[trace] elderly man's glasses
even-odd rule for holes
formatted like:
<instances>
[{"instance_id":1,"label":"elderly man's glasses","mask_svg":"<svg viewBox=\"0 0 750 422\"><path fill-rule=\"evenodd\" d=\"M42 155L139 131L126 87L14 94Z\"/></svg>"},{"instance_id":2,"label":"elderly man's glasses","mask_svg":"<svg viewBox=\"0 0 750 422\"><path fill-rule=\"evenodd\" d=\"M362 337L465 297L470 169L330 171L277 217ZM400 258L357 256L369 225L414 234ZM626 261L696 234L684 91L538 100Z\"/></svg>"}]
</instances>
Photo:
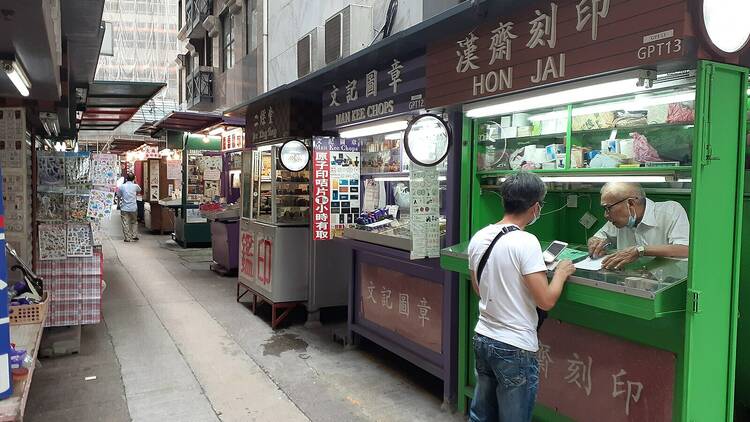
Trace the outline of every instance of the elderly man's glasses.
<instances>
[{"instance_id":1,"label":"elderly man's glasses","mask_svg":"<svg viewBox=\"0 0 750 422\"><path fill-rule=\"evenodd\" d=\"M617 205L629 199L634 199L636 198L626 197L612 204L606 205L602 205L602 206L604 209L605 214L609 214L612 208Z\"/></svg>"}]
</instances>

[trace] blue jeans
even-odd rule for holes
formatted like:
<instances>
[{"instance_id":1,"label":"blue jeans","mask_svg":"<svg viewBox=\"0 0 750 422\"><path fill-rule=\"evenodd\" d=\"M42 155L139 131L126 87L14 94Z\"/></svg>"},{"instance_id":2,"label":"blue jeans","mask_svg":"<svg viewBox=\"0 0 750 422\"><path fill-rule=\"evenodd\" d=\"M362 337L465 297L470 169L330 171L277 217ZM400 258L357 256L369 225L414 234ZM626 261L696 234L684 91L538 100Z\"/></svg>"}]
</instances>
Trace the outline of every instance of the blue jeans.
<instances>
[{"instance_id":1,"label":"blue jeans","mask_svg":"<svg viewBox=\"0 0 750 422\"><path fill-rule=\"evenodd\" d=\"M473 339L476 362L476 385L468 419L473 422L530 422L539 383L539 368L536 354L492 339L476 333Z\"/></svg>"}]
</instances>

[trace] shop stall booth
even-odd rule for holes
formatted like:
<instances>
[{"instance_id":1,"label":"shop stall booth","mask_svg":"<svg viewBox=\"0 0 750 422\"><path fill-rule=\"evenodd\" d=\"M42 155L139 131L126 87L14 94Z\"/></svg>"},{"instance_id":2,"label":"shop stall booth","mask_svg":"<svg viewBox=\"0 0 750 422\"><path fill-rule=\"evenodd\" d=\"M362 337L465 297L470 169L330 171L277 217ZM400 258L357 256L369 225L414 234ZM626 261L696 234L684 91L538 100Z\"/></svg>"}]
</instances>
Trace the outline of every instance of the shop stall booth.
<instances>
[{"instance_id":1,"label":"shop stall booth","mask_svg":"<svg viewBox=\"0 0 750 422\"><path fill-rule=\"evenodd\" d=\"M305 305L308 298L309 278L308 270L310 225L310 183L311 177L310 156L311 136L320 132L320 105L283 90L269 92L255 100L244 108L246 124L245 149L242 153L241 184L242 214L240 224L240 241L237 301L249 294L252 298L252 310L256 313L258 302L265 302L271 306L271 327L276 328L296 307Z\"/></svg>"},{"instance_id":2,"label":"shop stall booth","mask_svg":"<svg viewBox=\"0 0 750 422\"><path fill-rule=\"evenodd\" d=\"M171 209L174 214L174 239L181 247L210 247L211 237L210 224L200 211L200 204L214 200L219 197L222 165L221 152L221 138L216 136L202 135L196 134L201 130L222 120L221 115L193 112L173 112L153 125L167 134L167 144L171 155L164 160L165 177L169 180L180 180L179 189L173 189L172 194L158 201L159 205ZM174 157L181 159L181 165L178 170ZM169 179L175 177L180 179Z\"/></svg>"},{"instance_id":3,"label":"shop stall booth","mask_svg":"<svg viewBox=\"0 0 750 422\"><path fill-rule=\"evenodd\" d=\"M465 411L474 391L475 377L472 338L478 315L477 299L469 280L468 243L473 233L503 218L500 187L507 176L519 171L537 172L548 188L540 219L526 230L536 235L545 249L554 240L568 243L560 257L576 261L576 270L566 284L560 299L539 331L539 390L534 420L559 421L733 420L740 270L748 69L734 65L748 35L729 54L713 43L691 1L637 1L581 6L578 1L538 2L486 20L472 30L444 38L428 48L426 106L435 107L463 104L462 156L467 165L461 173L461 243L442 249L441 265L459 274L458 373L458 409ZM640 183L649 202L672 201L686 210L690 225L689 238L677 239L676 244L689 244L689 259L657 258L639 249L640 258L620 270L602 270L600 261L588 259L587 240L606 223L604 206L599 191L606 182ZM626 240L611 238L611 251L624 247ZM653 215L645 215L639 224L654 225Z\"/></svg>"},{"instance_id":4,"label":"shop stall booth","mask_svg":"<svg viewBox=\"0 0 750 422\"><path fill-rule=\"evenodd\" d=\"M175 190L179 185L179 180L169 179L167 171L167 160L176 159L172 155L171 151L159 150L157 146L144 144L132 151L136 160L134 164L136 182L142 189L138 199L142 204L142 219L145 228L149 231L162 234L174 231L172 212L166 207L160 204L159 201L166 198L170 198Z\"/></svg>"},{"instance_id":5,"label":"shop stall booth","mask_svg":"<svg viewBox=\"0 0 750 422\"><path fill-rule=\"evenodd\" d=\"M204 204L200 208L203 216L210 222L213 263L211 265L212 270L223 275L236 275L238 267L239 245L239 223L241 207L240 199L242 166L242 153L245 143L244 126L246 121L241 118L232 118L224 116L220 122L205 128L198 135L221 136L221 159L220 194L219 200Z\"/></svg>"},{"instance_id":6,"label":"shop stall booth","mask_svg":"<svg viewBox=\"0 0 750 422\"><path fill-rule=\"evenodd\" d=\"M344 305L348 307L348 341L357 342L363 337L396 354L443 381L445 404L451 403L454 389L455 299L456 279L441 269L439 263L440 247L446 245L446 232L450 232L458 206L453 195L458 189L459 146L449 143L452 130L460 130L460 114L451 114L442 109L426 110L424 106L424 50L411 50L380 60L370 67L356 66L342 70L323 88L323 130L338 132L338 137L313 137L313 195L311 267L316 307ZM432 153L429 163L415 161L415 157L428 150Z\"/></svg>"}]
</instances>

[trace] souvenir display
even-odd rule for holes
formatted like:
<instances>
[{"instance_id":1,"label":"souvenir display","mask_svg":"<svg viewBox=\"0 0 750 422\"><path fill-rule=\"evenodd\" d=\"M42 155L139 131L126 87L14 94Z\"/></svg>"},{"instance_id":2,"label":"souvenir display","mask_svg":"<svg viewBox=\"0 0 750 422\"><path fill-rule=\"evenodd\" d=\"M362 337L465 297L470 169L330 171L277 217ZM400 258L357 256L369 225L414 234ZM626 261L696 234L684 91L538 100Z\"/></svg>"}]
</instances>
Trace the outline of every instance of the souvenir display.
<instances>
[{"instance_id":1,"label":"souvenir display","mask_svg":"<svg viewBox=\"0 0 750 422\"><path fill-rule=\"evenodd\" d=\"M57 224L39 224L38 230L39 234L39 260L54 260L65 259L67 256L66 225L62 223Z\"/></svg>"},{"instance_id":2,"label":"souvenir display","mask_svg":"<svg viewBox=\"0 0 750 422\"><path fill-rule=\"evenodd\" d=\"M52 152L42 152L40 151L37 157L38 180L40 185L53 186L61 186L65 184L65 159L64 154Z\"/></svg>"},{"instance_id":3,"label":"souvenir display","mask_svg":"<svg viewBox=\"0 0 750 422\"><path fill-rule=\"evenodd\" d=\"M118 157L114 154L91 154L91 182L93 185L114 186L117 180L119 171Z\"/></svg>"},{"instance_id":4,"label":"souvenir display","mask_svg":"<svg viewBox=\"0 0 750 422\"><path fill-rule=\"evenodd\" d=\"M37 220L42 221L61 221L65 220L65 200L64 193L60 191L38 191L37 195L38 201L38 205Z\"/></svg>"},{"instance_id":5,"label":"souvenir display","mask_svg":"<svg viewBox=\"0 0 750 422\"><path fill-rule=\"evenodd\" d=\"M115 196L114 192L97 190L91 190L88 203L87 217L98 220L107 217L111 216L111 211Z\"/></svg>"},{"instance_id":6,"label":"souvenir display","mask_svg":"<svg viewBox=\"0 0 750 422\"><path fill-rule=\"evenodd\" d=\"M21 169L24 155L24 147L23 140L25 136L25 124L24 113L22 109L10 108L0 109L0 167L6 169Z\"/></svg>"},{"instance_id":7,"label":"souvenir display","mask_svg":"<svg viewBox=\"0 0 750 422\"><path fill-rule=\"evenodd\" d=\"M85 257L92 256L93 251L91 227L89 223L67 223L67 230L66 241L67 249L67 257Z\"/></svg>"},{"instance_id":8,"label":"souvenir display","mask_svg":"<svg viewBox=\"0 0 750 422\"><path fill-rule=\"evenodd\" d=\"M71 193L66 193L65 196L66 220L76 222L83 222L88 221L87 217L89 205L89 194Z\"/></svg>"},{"instance_id":9,"label":"souvenir display","mask_svg":"<svg viewBox=\"0 0 750 422\"><path fill-rule=\"evenodd\" d=\"M67 152L65 155L65 170L66 184L69 186L75 186L88 184L90 181L90 157L89 153L83 152L78 153L72 152Z\"/></svg>"}]
</instances>

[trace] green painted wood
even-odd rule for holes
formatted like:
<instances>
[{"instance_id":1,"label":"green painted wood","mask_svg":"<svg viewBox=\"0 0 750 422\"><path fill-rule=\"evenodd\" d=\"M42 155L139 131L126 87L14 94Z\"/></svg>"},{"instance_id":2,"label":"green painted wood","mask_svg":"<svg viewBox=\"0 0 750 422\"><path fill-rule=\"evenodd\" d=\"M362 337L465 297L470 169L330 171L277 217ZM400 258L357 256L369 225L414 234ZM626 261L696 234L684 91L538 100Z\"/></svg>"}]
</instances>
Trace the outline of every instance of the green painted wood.
<instances>
[{"instance_id":1,"label":"green painted wood","mask_svg":"<svg viewBox=\"0 0 750 422\"><path fill-rule=\"evenodd\" d=\"M688 295L699 295L699 306L686 314L685 364L682 369L686 386L678 398L682 405L682 419L690 421L731 421L733 417L734 369L739 266L743 162L739 157L744 157L747 69L701 60L698 67L698 85L696 107L696 140L693 153L694 161L691 226L690 277L688 284ZM706 159L710 154L721 159Z\"/></svg>"}]
</instances>

